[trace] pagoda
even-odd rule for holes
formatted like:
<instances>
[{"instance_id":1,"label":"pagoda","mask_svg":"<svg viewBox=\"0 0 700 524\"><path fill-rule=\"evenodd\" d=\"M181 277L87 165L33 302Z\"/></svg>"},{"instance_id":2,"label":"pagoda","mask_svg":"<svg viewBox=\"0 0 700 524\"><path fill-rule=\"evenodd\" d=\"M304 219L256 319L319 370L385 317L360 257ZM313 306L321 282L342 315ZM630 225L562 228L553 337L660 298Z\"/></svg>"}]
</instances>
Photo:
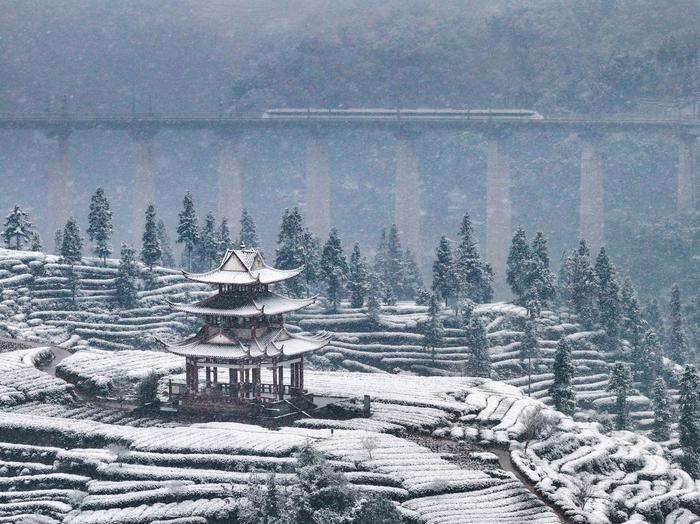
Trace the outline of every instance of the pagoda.
<instances>
[{"instance_id":1,"label":"pagoda","mask_svg":"<svg viewBox=\"0 0 700 524\"><path fill-rule=\"evenodd\" d=\"M202 317L204 325L195 336L176 344L162 344L167 351L186 358L186 382L178 385L176 394L182 407L222 408L283 401L304 395L304 354L320 349L329 343L329 336L324 333L313 336L306 336L290 333L284 325L284 314L302 309L315 302L316 298L292 299L269 290L270 285L295 277L304 269L281 270L267 266L259 250L242 246L240 249L227 251L219 268L203 273L182 272L189 281L217 286L218 292L209 298L193 304L169 304L176 310ZM204 383L200 379L200 371L204 369Z\"/></svg>"}]
</instances>

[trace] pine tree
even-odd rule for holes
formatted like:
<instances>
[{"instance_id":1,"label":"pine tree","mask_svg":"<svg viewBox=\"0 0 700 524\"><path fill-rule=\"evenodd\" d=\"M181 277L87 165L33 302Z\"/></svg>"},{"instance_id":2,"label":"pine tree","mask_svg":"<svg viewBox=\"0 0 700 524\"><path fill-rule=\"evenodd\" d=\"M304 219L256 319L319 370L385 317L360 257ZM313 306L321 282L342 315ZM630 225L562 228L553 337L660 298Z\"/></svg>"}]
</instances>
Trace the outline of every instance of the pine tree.
<instances>
[{"instance_id":1,"label":"pine tree","mask_svg":"<svg viewBox=\"0 0 700 524\"><path fill-rule=\"evenodd\" d=\"M306 288L306 295L309 296L316 287L320 280L321 276L321 248L319 239L307 228L304 228L302 236L303 258L304 269L301 275Z\"/></svg>"},{"instance_id":2,"label":"pine tree","mask_svg":"<svg viewBox=\"0 0 700 524\"><path fill-rule=\"evenodd\" d=\"M159 220L157 226L157 233L159 244L161 248L161 262L164 267L171 268L175 266L175 258L173 253L169 235L168 235L166 226L162 220Z\"/></svg>"},{"instance_id":3,"label":"pine tree","mask_svg":"<svg viewBox=\"0 0 700 524\"><path fill-rule=\"evenodd\" d=\"M410 298L403 287L405 281L404 268L404 256L401 245L398 228L396 224L392 224L387 237L386 248L385 272L386 284L392 288L392 292L394 296L400 299Z\"/></svg>"},{"instance_id":4,"label":"pine tree","mask_svg":"<svg viewBox=\"0 0 700 524\"><path fill-rule=\"evenodd\" d=\"M436 258L433 264L433 276L432 289L444 302L447 307L449 301L455 297L457 282L455 276L453 254L449 242L446 237L442 236L440 240L436 253Z\"/></svg>"},{"instance_id":5,"label":"pine tree","mask_svg":"<svg viewBox=\"0 0 700 524\"><path fill-rule=\"evenodd\" d=\"M216 263L219 250L217 235L216 221L214 215L210 211L205 218L204 225L201 229L199 234L196 248L197 250L197 258L199 259L200 265L203 269L208 270Z\"/></svg>"},{"instance_id":6,"label":"pine tree","mask_svg":"<svg viewBox=\"0 0 700 524\"><path fill-rule=\"evenodd\" d=\"M686 365L680 382L678 407L679 417L678 429L680 446L683 452L682 465L691 476L700 476L700 426L698 422L700 403L700 393L698 389L698 375L694 365Z\"/></svg>"},{"instance_id":7,"label":"pine tree","mask_svg":"<svg viewBox=\"0 0 700 524\"><path fill-rule=\"evenodd\" d=\"M74 219L71 217L66 224L63 231L62 239L61 256L65 263L72 265L80 261L82 257L82 240L79 227Z\"/></svg>"},{"instance_id":8,"label":"pine tree","mask_svg":"<svg viewBox=\"0 0 700 524\"><path fill-rule=\"evenodd\" d=\"M333 311L337 310L344 293L344 286L347 281L348 271L348 265L342 247L341 241L336 228L332 228L328 240L324 246L321 258L321 268L322 276L327 286L327 297L331 305Z\"/></svg>"},{"instance_id":9,"label":"pine tree","mask_svg":"<svg viewBox=\"0 0 700 524\"><path fill-rule=\"evenodd\" d=\"M367 300L367 312L366 314L370 325L375 327L379 325L380 321L380 315L381 309L380 300L382 293L382 288L380 278L372 271L370 271L368 277Z\"/></svg>"},{"instance_id":10,"label":"pine tree","mask_svg":"<svg viewBox=\"0 0 700 524\"><path fill-rule=\"evenodd\" d=\"M34 252L41 252L43 248L42 247L42 243L40 235L35 231L33 231L30 240L30 250Z\"/></svg>"},{"instance_id":11,"label":"pine tree","mask_svg":"<svg viewBox=\"0 0 700 524\"><path fill-rule=\"evenodd\" d=\"M683 365L689 362L689 349L684 330L684 321L682 313L682 307L680 295L680 290L678 284L674 284L671 293L671 298L669 306L669 326L667 342L668 354L675 362Z\"/></svg>"},{"instance_id":12,"label":"pine tree","mask_svg":"<svg viewBox=\"0 0 700 524\"><path fill-rule=\"evenodd\" d=\"M135 250L125 243L121 244L120 261L117 272L116 281L116 293L115 297L118 305L124 309L133 308L137 302L137 287L136 280L138 276L138 267L136 261L136 257Z\"/></svg>"},{"instance_id":13,"label":"pine tree","mask_svg":"<svg viewBox=\"0 0 700 524\"><path fill-rule=\"evenodd\" d=\"M621 430L627 429L628 425L628 414L627 398L632 391L632 375L628 364L617 362L610 374L606 390L615 393L616 399L616 429Z\"/></svg>"},{"instance_id":14,"label":"pine tree","mask_svg":"<svg viewBox=\"0 0 700 524\"><path fill-rule=\"evenodd\" d=\"M527 240L525 232L521 227L514 233L507 261L507 282L521 305L524 303L524 298L530 292L532 265L532 255Z\"/></svg>"},{"instance_id":15,"label":"pine tree","mask_svg":"<svg viewBox=\"0 0 700 524\"><path fill-rule=\"evenodd\" d=\"M629 341L634 351L638 350L641 341L643 330L642 318L636 293L630 279L626 278L623 283L620 292L620 306L621 312L620 333L623 338Z\"/></svg>"},{"instance_id":16,"label":"pine tree","mask_svg":"<svg viewBox=\"0 0 700 524\"><path fill-rule=\"evenodd\" d=\"M546 238L543 233L538 231L535 236L532 242L531 249L532 255L541 262L544 267L548 269L550 268L550 260L548 252L548 247Z\"/></svg>"},{"instance_id":17,"label":"pine tree","mask_svg":"<svg viewBox=\"0 0 700 524\"><path fill-rule=\"evenodd\" d=\"M221 221L216 233L216 257L217 261L223 260L223 258L228 250L232 248L232 241L227 219L224 217Z\"/></svg>"},{"instance_id":18,"label":"pine tree","mask_svg":"<svg viewBox=\"0 0 700 524\"><path fill-rule=\"evenodd\" d=\"M144 232L142 238L141 260L152 270L154 265L160 261L162 253L157 232L155 205L149 204L145 213L145 221Z\"/></svg>"},{"instance_id":19,"label":"pine tree","mask_svg":"<svg viewBox=\"0 0 700 524\"><path fill-rule=\"evenodd\" d=\"M102 258L104 267L106 265L106 259L113 252L109 242L113 231L112 214L109 202L102 188L97 188L96 192L91 198L87 233L90 240L94 245L93 252L97 257Z\"/></svg>"},{"instance_id":20,"label":"pine tree","mask_svg":"<svg viewBox=\"0 0 700 524\"><path fill-rule=\"evenodd\" d=\"M569 258L566 265L568 270L566 277L566 281L569 289L568 293L570 297L570 306L577 315L582 323L588 328L592 327L595 316L594 300L596 293L595 275L591 266L589 250L584 240L581 240L577 249Z\"/></svg>"},{"instance_id":21,"label":"pine tree","mask_svg":"<svg viewBox=\"0 0 700 524\"><path fill-rule=\"evenodd\" d=\"M373 263L373 272L380 278L384 285L387 285L390 277L387 267L388 249L387 232L385 228L382 228L380 235L380 239L377 246Z\"/></svg>"},{"instance_id":22,"label":"pine tree","mask_svg":"<svg viewBox=\"0 0 700 524\"><path fill-rule=\"evenodd\" d=\"M403 279L402 288L404 291L404 297L408 300L415 300L418 295L421 291L425 291L425 287L422 275L414 256L410 249L405 249L403 257Z\"/></svg>"},{"instance_id":23,"label":"pine tree","mask_svg":"<svg viewBox=\"0 0 700 524\"><path fill-rule=\"evenodd\" d=\"M428 321L425 326L423 337L423 348L430 351L434 362L436 352L436 348L442 346L443 342L444 330L442 321L440 318L440 311L439 300L436 294L433 294L430 299L428 311Z\"/></svg>"},{"instance_id":24,"label":"pine tree","mask_svg":"<svg viewBox=\"0 0 700 524\"><path fill-rule=\"evenodd\" d=\"M79 277L73 265L70 265L66 273L66 286L70 292L71 296L71 303L72 307L75 307L77 303L77 299L79 292L80 282Z\"/></svg>"},{"instance_id":25,"label":"pine tree","mask_svg":"<svg viewBox=\"0 0 700 524\"><path fill-rule=\"evenodd\" d=\"M493 272L489 264L482 262L476 243L473 238L473 230L469 214L467 212L462 220L459 233L460 240L454 256L454 267L456 294L460 299L468 298L480 303L491 301L493 293L492 287L493 279Z\"/></svg>"},{"instance_id":26,"label":"pine tree","mask_svg":"<svg viewBox=\"0 0 700 524\"><path fill-rule=\"evenodd\" d=\"M63 230L64 229L60 228L55 231L54 238L54 254L60 256L62 248L63 240Z\"/></svg>"},{"instance_id":27,"label":"pine tree","mask_svg":"<svg viewBox=\"0 0 700 524\"><path fill-rule=\"evenodd\" d=\"M673 411L670 397L668 393L665 381L661 378L657 378L654 384L652 398L652 402L654 414L653 431L653 435L656 440L664 441L670 439L671 424L673 416Z\"/></svg>"},{"instance_id":28,"label":"pine tree","mask_svg":"<svg viewBox=\"0 0 700 524\"><path fill-rule=\"evenodd\" d=\"M662 342L666 339L666 335L665 328L659 304L656 298L652 298L646 305L644 309L643 318L654 331Z\"/></svg>"},{"instance_id":29,"label":"pine tree","mask_svg":"<svg viewBox=\"0 0 700 524\"><path fill-rule=\"evenodd\" d=\"M539 357L539 351L538 342L536 334L536 326L534 320L527 320L524 333L520 346L519 355L521 361L527 361L528 387L528 396L531 396L531 388L532 366L533 360L537 360Z\"/></svg>"},{"instance_id":30,"label":"pine tree","mask_svg":"<svg viewBox=\"0 0 700 524\"><path fill-rule=\"evenodd\" d=\"M278 247L276 251L275 267L282 269L295 269L305 264L306 257L303 221L300 210L296 207L291 209L285 209L278 238ZM299 279L291 279L285 283L288 290L293 296L301 296L303 291L302 285Z\"/></svg>"},{"instance_id":31,"label":"pine tree","mask_svg":"<svg viewBox=\"0 0 700 524\"><path fill-rule=\"evenodd\" d=\"M24 243L29 243L32 235L32 225L28 213L22 210L20 206L15 205L10 213L5 219L3 236L8 247L11 249L14 241L14 249L20 250Z\"/></svg>"},{"instance_id":32,"label":"pine tree","mask_svg":"<svg viewBox=\"0 0 700 524\"><path fill-rule=\"evenodd\" d=\"M265 514L270 524L274 523L276 519L280 517L280 496L277 488L276 477L275 473L269 473L267 477L265 493L265 505L264 503Z\"/></svg>"},{"instance_id":33,"label":"pine tree","mask_svg":"<svg viewBox=\"0 0 700 524\"><path fill-rule=\"evenodd\" d=\"M348 282L348 289L350 293L350 304L352 308L362 308L367 294L368 280L368 269L365 258L361 254L359 243L355 242L349 261Z\"/></svg>"},{"instance_id":34,"label":"pine tree","mask_svg":"<svg viewBox=\"0 0 700 524\"><path fill-rule=\"evenodd\" d=\"M598 297L598 309L600 322L605 330L611 349L616 346L619 335L621 312L619 292L619 287L616 277L616 269L610 261L604 248L601 248L597 257L594 270Z\"/></svg>"},{"instance_id":35,"label":"pine tree","mask_svg":"<svg viewBox=\"0 0 700 524\"><path fill-rule=\"evenodd\" d=\"M571 348L568 342L564 338L560 339L556 349L553 367L554 380L549 389L549 394L556 409L568 415L573 415L576 408L575 393L572 386L572 381L575 369L573 362Z\"/></svg>"},{"instance_id":36,"label":"pine tree","mask_svg":"<svg viewBox=\"0 0 700 524\"><path fill-rule=\"evenodd\" d=\"M662 350L657 336L654 331L648 330L644 337L638 352L634 359L635 370L642 389L646 394L651 390L658 373L662 368Z\"/></svg>"},{"instance_id":37,"label":"pine tree","mask_svg":"<svg viewBox=\"0 0 700 524\"><path fill-rule=\"evenodd\" d=\"M179 218L177 230L178 236L176 242L184 244L186 255L187 253L188 271L192 271L192 257L194 249L197 245L199 234L198 221L195 210L194 204L191 193L187 192L183 200L183 210L178 214Z\"/></svg>"},{"instance_id":38,"label":"pine tree","mask_svg":"<svg viewBox=\"0 0 700 524\"><path fill-rule=\"evenodd\" d=\"M245 208L242 211L240 222L240 226L239 245L244 245L247 247L255 247L260 249L260 243L256 229L256 226L251 216Z\"/></svg>"},{"instance_id":39,"label":"pine tree","mask_svg":"<svg viewBox=\"0 0 700 524\"><path fill-rule=\"evenodd\" d=\"M470 370L473 376L489 378L491 373L491 365L489 351L490 345L487 336L485 327L482 321L476 316L472 314L465 334L466 344L470 352Z\"/></svg>"},{"instance_id":40,"label":"pine tree","mask_svg":"<svg viewBox=\"0 0 700 524\"><path fill-rule=\"evenodd\" d=\"M545 304L552 300L555 296L555 278L550 268L547 240L542 232L537 232L531 246L531 254L533 258L535 276L532 278L536 284L537 295L540 303Z\"/></svg>"}]
</instances>

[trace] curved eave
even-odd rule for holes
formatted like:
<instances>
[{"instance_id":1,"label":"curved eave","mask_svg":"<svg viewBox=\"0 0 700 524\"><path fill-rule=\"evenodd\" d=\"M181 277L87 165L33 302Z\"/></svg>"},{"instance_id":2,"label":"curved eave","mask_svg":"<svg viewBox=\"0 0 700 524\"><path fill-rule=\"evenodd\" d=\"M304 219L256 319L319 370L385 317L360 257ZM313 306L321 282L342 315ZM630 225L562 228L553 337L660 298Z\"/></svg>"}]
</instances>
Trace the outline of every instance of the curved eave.
<instances>
[{"instance_id":1,"label":"curved eave","mask_svg":"<svg viewBox=\"0 0 700 524\"><path fill-rule=\"evenodd\" d=\"M280 270L266 266L261 269L250 271L226 271L217 269L204 273L190 273L183 270L182 273L184 277L191 281L204 284L227 285L240 285L271 284L287 280L297 276L303 271L303 266L292 270Z\"/></svg>"},{"instance_id":2,"label":"curved eave","mask_svg":"<svg viewBox=\"0 0 700 524\"><path fill-rule=\"evenodd\" d=\"M198 304L205 304L206 300L199 303L189 305L173 303L168 301L169 306L178 311L190 314L199 315L207 315L223 317L235 317L250 318L263 315L271 316L293 312L304 308L316 302L317 298L316 296L305 299L295 299L273 294L275 298L280 299L280 305L275 306L263 301L258 301L254 298L247 304L236 308L226 309L208 307Z\"/></svg>"}]
</instances>

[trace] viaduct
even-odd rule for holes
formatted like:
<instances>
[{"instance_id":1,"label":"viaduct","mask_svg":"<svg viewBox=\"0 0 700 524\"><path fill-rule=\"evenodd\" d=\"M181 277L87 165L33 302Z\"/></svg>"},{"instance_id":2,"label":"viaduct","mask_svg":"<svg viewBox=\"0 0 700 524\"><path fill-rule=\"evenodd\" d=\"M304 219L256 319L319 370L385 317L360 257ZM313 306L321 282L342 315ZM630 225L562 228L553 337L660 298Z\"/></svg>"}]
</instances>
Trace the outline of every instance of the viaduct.
<instances>
[{"instance_id":1,"label":"viaduct","mask_svg":"<svg viewBox=\"0 0 700 524\"><path fill-rule=\"evenodd\" d=\"M581 142L580 177L579 231L595 249L604 242L604 223L603 172L600 146L607 133L621 132L665 133L676 137L678 145L678 169L676 181L676 207L679 212L696 209L696 142L700 127L700 118L619 118L543 117L533 111L449 110L317 110L273 110L260 114L177 114L143 113L101 115L57 113L0 115L0 129L39 129L55 141L47 194L49 215L53 224L62 224L72 211L66 202L71 202L69 137L74 130L123 130L133 139L137 162L133 180L132 231L140 231L143 211L149 202L155 201L155 174L153 156L153 138L160 129L211 130L221 139L218 167L219 194L218 213L235 220L239 216L243 203L241 165L239 147L241 135L251 129L293 128L306 135L306 197L308 226L321 237L329 232L332 217L329 162L327 148L327 135L330 130L353 128L382 129L395 134L399 146L395 177L394 216L405 243L414 250L420 245L421 234L419 181L420 175L413 139L426 129L445 128L479 133L484 137L487 162L486 185L486 257L492 264L497 277L503 278L511 234L510 176L504 139L511 133L560 129L577 134Z\"/></svg>"}]
</instances>

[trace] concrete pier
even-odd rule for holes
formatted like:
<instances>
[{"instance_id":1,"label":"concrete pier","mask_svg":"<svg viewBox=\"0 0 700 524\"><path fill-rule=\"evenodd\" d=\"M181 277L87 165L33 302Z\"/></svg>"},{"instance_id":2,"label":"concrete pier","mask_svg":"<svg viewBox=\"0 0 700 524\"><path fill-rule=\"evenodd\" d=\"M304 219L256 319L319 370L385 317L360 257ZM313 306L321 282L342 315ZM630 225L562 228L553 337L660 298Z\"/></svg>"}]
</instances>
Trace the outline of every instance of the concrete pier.
<instances>
[{"instance_id":1,"label":"concrete pier","mask_svg":"<svg viewBox=\"0 0 700 524\"><path fill-rule=\"evenodd\" d=\"M221 218L226 217L233 231L237 231L237 224L241 217L243 206L243 186L240 153L240 133L233 133L220 134L221 142L217 171L218 187L218 213Z\"/></svg>"},{"instance_id":2,"label":"concrete pier","mask_svg":"<svg viewBox=\"0 0 700 524\"><path fill-rule=\"evenodd\" d=\"M697 190L696 167L696 152L697 134L691 133L684 133L679 136L679 151L676 206L678 212L689 211L693 211L697 209Z\"/></svg>"},{"instance_id":3,"label":"concrete pier","mask_svg":"<svg viewBox=\"0 0 700 524\"><path fill-rule=\"evenodd\" d=\"M404 246L410 248L413 253L420 253L421 237L421 211L420 174L415 141L417 133L405 130L399 130L395 134L397 141L397 153L394 198L394 220L398 228Z\"/></svg>"},{"instance_id":4,"label":"concrete pier","mask_svg":"<svg viewBox=\"0 0 700 524\"><path fill-rule=\"evenodd\" d=\"M58 229L64 227L69 217L74 214L75 204L75 189L71 169L71 165L69 153L69 137L72 131L65 129L47 131L47 135L53 142L48 175L47 194L48 226L44 232L43 241L47 249L52 245L53 233Z\"/></svg>"},{"instance_id":5,"label":"concrete pier","mask_svg":"<svg viewBox=\"0 0 700 524\"><path fill-rule=\"evenodd\" d=\"M131 217L128 237L135 247L139 246L143 232L145 220L145 210L150 203L156 204L156 194L155 183L156 175L153 148L153 139L157 130L150 128L143 128L139 127L130 131L130 135L134 142L135 150L135 167L131 190L132 199L130 203L131 211Z\"/></svg>"},{"instance_id":6,"label":"concrete pier","mask_svg":"<svg viewBox=\"0 0 700 524\"><path fill-rule=\"evenodd\" d=\"M328 140L325 131L315 129L308 132L306 139L306 156L305 160L306 176L306 189L305 216L307 225L311 231L319 237L322 244L327 239L331 228L331 188L328 153Z\"/></svg>"},{"instance_id":7,"label":"concrete pier","mask_svg":"<svg viewBox=\"0 0 700 524\"><path fill-rule=\"evenodd\" d=\"M498 130L487 135L486 149L487 163L486 198L486 258L493 268L497 291L503 288L506 275L506 264L512 236L512 205L510 195L510 176L508 159L504 145L507 136L505 132Z\"/></svg>"},{"instance_id":8,"label":"concrete pier","mask_svg":"<svg viewBox=\"0 0 700 524\"><path fill-rule=\"evenodd\" d=\"M605 242L604 225L605 220L604 201L604 185L603 164L601 152L601 135L587 133L580 136L581 144L579 217L579 236L585 239L592 253L596 253Z\"/></svg>"}]
</instances>

